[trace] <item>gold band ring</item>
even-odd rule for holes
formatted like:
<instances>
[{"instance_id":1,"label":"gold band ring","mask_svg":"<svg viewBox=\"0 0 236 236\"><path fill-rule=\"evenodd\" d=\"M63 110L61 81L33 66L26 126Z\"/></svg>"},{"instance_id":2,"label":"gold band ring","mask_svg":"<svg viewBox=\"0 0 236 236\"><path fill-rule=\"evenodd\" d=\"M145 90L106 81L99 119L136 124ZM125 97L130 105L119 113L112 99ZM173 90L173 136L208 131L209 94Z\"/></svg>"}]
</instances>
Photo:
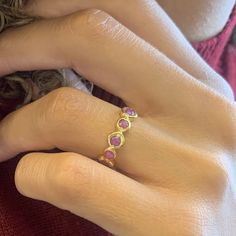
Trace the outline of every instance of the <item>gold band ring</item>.
<instances>
[{"instance_id":1,"label":"gold band ring","mask_svg":"<svg viewBox=\"0 0 236 236\"><path fill-rule=\"evenodd\" d=\"M120 117L116 124L116 130L112 133L108 135L108 143L109 147L104 150L103 154L98 157L98 161L103 164L111 168L115 168L115 160L117 157L117 150L122 147L125 143L125 139L124 134L127 131L131 128L131 123L134 119L138 117L138 115L136 111L132 108L128 107L123 107L125 108L122 108L120 113Z\"/></svg>"}]
</instances>

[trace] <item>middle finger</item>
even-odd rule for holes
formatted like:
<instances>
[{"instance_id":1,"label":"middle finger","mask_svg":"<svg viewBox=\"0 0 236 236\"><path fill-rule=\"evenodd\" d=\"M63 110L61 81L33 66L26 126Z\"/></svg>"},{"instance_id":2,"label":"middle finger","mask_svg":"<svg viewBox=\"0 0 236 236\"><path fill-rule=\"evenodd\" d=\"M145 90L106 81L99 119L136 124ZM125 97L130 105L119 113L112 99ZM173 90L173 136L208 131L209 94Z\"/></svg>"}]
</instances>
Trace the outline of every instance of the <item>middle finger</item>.
<instances>
[{"instance_id":1,"label":"middle finger","mask_svg":"<svg viewBox=\"0 0 236 236\"><path fill-rule=\"evenodd\" d=\"M31 0L27 2L26 9L27 12L32 15L38 15L44 17L56 17L70 14L79 10L94 8L107 12L137 35L153 45L166 55L178 65L194 77L210 87L224 94L229 98L233 99L232 90L225 80L214 71L209 66L198 54L192 47L174 23L157 3L157 0L128 1L124 0L115 1L109 0L73 0L69 1L61 0Z\"/></svg>"},{"instance_id":2,"label":"middle finger","mask_svg":"<svg viewBox=\"0 0 236 236\"><path fill-rule=\"evenodd\" d=\"M179 107L175 105L188 106L186 103L186 95L194 99L209 90L170 60L163 54L130 31L105 13L95 10L91 10L57 19L44 20L16 29L11 29L4 32L0 38L0 75L2 75L21 70L50 69L72 67L82 75L104 89L121 98L130 106L135 106L139 113L146 114L150 114L162 111L166 111L179 112Z\"/></svg>"}]
</instances>

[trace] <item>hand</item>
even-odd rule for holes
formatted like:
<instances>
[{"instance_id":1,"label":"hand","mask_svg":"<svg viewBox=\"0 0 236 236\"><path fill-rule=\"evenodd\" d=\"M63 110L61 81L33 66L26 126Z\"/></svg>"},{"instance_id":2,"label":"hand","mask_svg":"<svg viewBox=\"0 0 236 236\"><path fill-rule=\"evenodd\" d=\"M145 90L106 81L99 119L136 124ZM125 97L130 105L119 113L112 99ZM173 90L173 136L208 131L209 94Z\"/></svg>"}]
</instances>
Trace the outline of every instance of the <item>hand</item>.
<instances>
[{"instance_id":1,"label":"hand","mask_svg":"<svg viewBox=\"0 0 236 236\"><path fill-rule=\"evenodd\" d=\"M135 108L141 116L133 122L133 127L126 135L126 144L118 151L117 166L118 171L114 171L94 161L107 146L106 139L108 134L112 132L118 116L119 108L75 89L66 88L58 89L39 100L9 115L0 124L0 156L2 161L24 151L52 149L56 147L66 152L53 154L39 153L31 153L22 158L17 167L15 178L17 188L23 195L36 199L43 200L81 216L97 224L116 235L159 235L235 235L235 189L234 180L236 172L235 165L235 104L230 100L231 96L221 79L217 87L210 88L213 77L199 81L204 67L210 75L214 74L195 54L186 41L176 41L176 50L169 50L169 44L165 41L148 44L152 38L139 37L134 29L130 30L106 13L98 10L88 10L59 18L43 20L27 26L6 31L0 38L0 74L4 74L19 70L24 70L71 67L98 85L120 97L130 106ZM188 60L187 53L177 60L179 51L183 46L197 60L193 66ZM173 26L169 32L162 32L162 37L167 38L178 34ZM154 18L160 15L170 22L158 6L151 5L157 12Z\"/></svg>"},{"instance_id":2,"label":"hand","mask_svg":"<svg viewBox=\"0 0 236 236\"><path fill-rule=\"evenodd\" d=\"M79 11L92 8L99 9L108 13L133 32L148 42L174 62L193 77L233 100L234 99L232 91L230 87L224 79L220 76L205 63L191 46L176 26L156 2L155 0L141 0L131 1L121 0L117 1L97 0L70 0L69 2L64 0L27 0L26 12L29 14L49 18L63 16ZM11 43L8 39L8 51L4 54L3 49L1 52L2 56L0 64L6 66L0 70L0 75L16 69L28 69L32 68L27 58L22 62L22 55L14 53L15 47L12 47ZM39 33L42 41L38 39L38 43L42 46L57 50L57 55L62 52L57 44L52 48L51 45L45 45L41 33ZM70 66L70 61L62 61L61 56L59 62L57 57L50 62L60 68L61 64ZM51 68L49 64L40 62L36 66L44 69L47 67ZM65 25L59 19L59 23L57 20L51 25L55 26ZM48 35L47 40L57 40L56 35ZM75 29L77 36L80 32L81 24ZM56 30L59 35L64 32L58 32L58 29L52 29L51 34ZM10 55L15 55L14 60ZM16 34L18 38L20 32ZM67 39L64 35L62 39ZM30 62L32 59L30 52ZM21 36L22 40L25 38ZM91 31L95 30L90 28Z\"/></svg>"}]
</instances>

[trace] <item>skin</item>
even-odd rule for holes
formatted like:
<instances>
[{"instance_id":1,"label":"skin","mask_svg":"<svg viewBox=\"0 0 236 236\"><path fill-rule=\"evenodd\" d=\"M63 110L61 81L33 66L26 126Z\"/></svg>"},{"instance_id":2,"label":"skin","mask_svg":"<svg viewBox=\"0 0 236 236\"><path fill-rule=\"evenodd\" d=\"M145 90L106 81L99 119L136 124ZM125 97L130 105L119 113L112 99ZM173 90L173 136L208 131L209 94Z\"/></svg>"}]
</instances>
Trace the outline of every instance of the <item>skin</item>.
<instances>
[{"instance_id":1,"label":"skin","mask_svg":"<svg viewBox=\"0 0 236 236\"><path fill-rule=\"evenodd\" d=\"M161 6L168 14L174 21L188 39L195 42L207 39L221 32L223 28L228 20L231 12L235 4L235 0L200 0L196 1L184 0L158 0L158 2ZM36 0L30 0L27 8L29 11L37 9L36 13L45 17L48 16L56 16L60 15L70 6L62 0L57 0L51 1L43 0L40 1ZM72 0L70 4L74 3L75 9L78 5L81 7L87 7L85 5L93 1L89 0L84 6L83 1ZM55 3L56 1L60 8L60 13L57 8L52 7L52 2ZM111 4L107 0L106 5Z\"/></svg>"},{"instance_id":2,"label":"skin","mask_svg":"<svg viewBox=\"0 0 236 236\"><path fill-rule=\"evenodd\" d=\"M220 32L221 32L229 18L230 14L235 3L235 0L200 0L196 1L182 0L158 0L158 2L165 10L170 16L182 31L187 38L192 42L204 40L214 36Z\"/></svg>"},{"instance_id":3,"label":"skin","mask_svg":"<svg viewBox=\"0 0 236 236\"><path fill-rule=\"evenodd\" d=\"M41 99L10 114L0 124L0 157L2 161L8 159L21 152L33 150L49 150L56 147L62 150L62 153L30 153L23 157L16 168L15 181L17 189L25 196L48 202L60 208L68 210L97 224L115 235L166 235L197 235L235 235L236 189L235 183L236 173L235 161L236 141L235 103L231 90L221 77L217 74L199 57L160 6L154 1L140 1L135 3L124 1L72 1L68 2L56 1L39 1L38 4L47 4L44 9L54 9L47 12L46 19L20 28L6 30L0 37L0 76L16 71L55 68L72 68L99 86L120 97L130 106L138 110L139 116L132 124L132 128L126 135L126 145L119 150L115 171L95 161L97 157L107 146L106 140L108 134L114 131L114 126L119 117L119 108L75 89L63 88L54 91ZM41 15L35 2L28 9L32 14Z\"/></svg>"}]
</instances>

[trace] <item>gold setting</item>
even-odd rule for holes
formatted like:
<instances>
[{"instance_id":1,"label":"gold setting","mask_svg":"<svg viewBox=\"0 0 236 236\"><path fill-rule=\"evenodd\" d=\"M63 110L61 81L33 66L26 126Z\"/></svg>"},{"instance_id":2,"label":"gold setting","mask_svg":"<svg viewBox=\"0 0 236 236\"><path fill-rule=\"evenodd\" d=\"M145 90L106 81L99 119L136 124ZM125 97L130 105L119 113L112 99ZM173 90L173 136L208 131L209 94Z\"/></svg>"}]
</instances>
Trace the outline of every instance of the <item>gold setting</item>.
<instances>
[{"instance_id":1,"label":"gold setting","mask_svg":"<svg viewBox=\"0 0 236 236\"><path fill-rule=\"evenodd\" d=\"M123 133L127 131L132 127L131 123L134 119L138 117L138 115L134 109L127 107L125 107L121 109L120 116L116 124L116 130L110 134L108 136L108 143L109 147L104 150L103 154L98 157L98 161L103 164L111 168L115 168L115 161L117 157L117 155L116 150L122 147L125 143L125 138ZM127 127L123 127L119 124L121 120L125 120L128 124L128 126ZM134 115L128 114L129 113L134 113ZM129 112L125 112L128 110L129 108ZM112 137L114 137L113 141Z\"/></svg>"},{"instance_id":2,"label":"gold setting","mask_svg":"<svg viewBox=\"0 0 236 236\"><path fill-rule=\"evenodd\" d=\"M112 133L108 136L108 142L109 146L115 148L113 149L118 149L123 146L125 142L125 138L122 132L121 131L117 131ZM120 145L116 146L114 146L111 142L111 138L114 137L120 137L121 143L120 141Z\"/></svg>"},{"instance_id":3,"label":"gold setting","mask_svg":"<svg viewBox=\"0 0 236 236\"><path fill-rule=\"evenodd\" d=\"M124 108L122 108L121 113L121 117L125 117L130 119L130 121L133 121L134 119L138 117L138 116L137 112L135 115L130 115L125 112L126 107Z\"/></svg>"},{"instance_id":4,"label":"gold setting","mask_svg":"<svg viewBox=\"0 0 236 236\"><path fill-rule=\"evenodd\" d=\"M116 151L113 146L111 146L107 148L104 150L104 153L108 151L110 151L114 154L114 158L116 158L117 154Z\"/></svg>"},{"instance_id":5,"label":"gold setting","mask_svg":"<svg viewBox=\"0 0 236 236\"><path fill-rule=\"evenodd\" d=\"M119 131L124 132L125 132L131 128L131 122L129 118L125 117L121 117L117 122L117 127ZM120 127L119 122L120 124L120 120L121 122L123 120L127 121L129 125L127 126L129 127L125 128Z\"/></svg>"}]
</instances>

